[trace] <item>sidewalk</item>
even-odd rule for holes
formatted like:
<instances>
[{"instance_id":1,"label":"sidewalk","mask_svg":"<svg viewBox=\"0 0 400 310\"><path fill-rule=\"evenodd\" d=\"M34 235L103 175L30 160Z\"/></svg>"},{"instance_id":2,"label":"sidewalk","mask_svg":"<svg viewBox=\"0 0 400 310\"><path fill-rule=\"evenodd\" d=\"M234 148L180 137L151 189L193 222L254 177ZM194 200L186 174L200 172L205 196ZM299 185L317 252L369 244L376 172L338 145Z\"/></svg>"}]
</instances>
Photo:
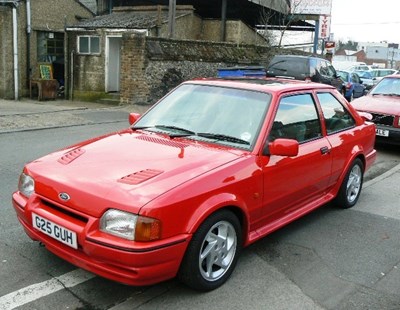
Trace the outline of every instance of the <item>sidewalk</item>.
<instances>
[{"instance_id":1,"label":"sidewalk","mask_svg":"<svg viewBox=\"0 0 400 310\"><path fill-rule=\"evenodd\" d=\"M18 101L0 99L0 133L5 133L15 131L21 131L37 129L89 124L92 122L83 116L84 111L102 110L117 111L125 112L128 120L128 112L144 113L150 106L127 105L118 106L107 104L88 102L61 100L41 101L26 99Z\"/></svg>"}]
</instances>

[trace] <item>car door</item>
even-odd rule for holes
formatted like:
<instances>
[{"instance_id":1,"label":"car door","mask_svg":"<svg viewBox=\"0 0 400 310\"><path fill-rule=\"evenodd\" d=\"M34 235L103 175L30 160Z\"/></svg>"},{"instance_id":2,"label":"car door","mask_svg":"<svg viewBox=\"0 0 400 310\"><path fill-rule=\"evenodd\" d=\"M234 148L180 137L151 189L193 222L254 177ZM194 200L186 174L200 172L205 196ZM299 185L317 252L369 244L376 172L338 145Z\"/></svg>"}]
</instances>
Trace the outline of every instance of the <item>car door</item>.
<instances>
[{"instance_id":1,"label":"car door","mask_svg":"<svg viewBox=\"0 0 400 310\"><path fill-rule=\"evenodd\" d=\"M351 82L353 83L354 87L354 98L356 98L360 97L364 94L364 90L365 88L361 81L361 80L357 74L355 73L351 73Z\"/></svg>"},{"instance_id":2,"label":"car door","mask_svg":"<svg viewBox=\"0 0 400 310\"><path fill-rule=\"evenodd\" d=\"M273 125L268 137L269 142L279 138L294 139L299 142L299 151L297 156L293 157L277 156L271 155L263 168L264 194L263 202L264 210L263 214L264 218L263 222L272 222L283 216L296 211L323 195L330 179L331 169L330 145L327 139L322 135L321 124L314 100L311 92L291 95L286 95L280 98Z\"/></svg>"},{"instance_id":3,"label":"car door","mask_svg":"<svg viewBox=\"0 0 400 310\"><path fill-rule=\"evenodd\" d=\"M354 119L343 104L330 92L322 92L317 94L317 97L321 107L324 116L324 120L328 139L331 146L332 172L328 187L334 186L338 180L354 150L354 145L360 143L356 140L359 136L354 134L353 130L356 124Z\"/></svg>"}]
</instances>

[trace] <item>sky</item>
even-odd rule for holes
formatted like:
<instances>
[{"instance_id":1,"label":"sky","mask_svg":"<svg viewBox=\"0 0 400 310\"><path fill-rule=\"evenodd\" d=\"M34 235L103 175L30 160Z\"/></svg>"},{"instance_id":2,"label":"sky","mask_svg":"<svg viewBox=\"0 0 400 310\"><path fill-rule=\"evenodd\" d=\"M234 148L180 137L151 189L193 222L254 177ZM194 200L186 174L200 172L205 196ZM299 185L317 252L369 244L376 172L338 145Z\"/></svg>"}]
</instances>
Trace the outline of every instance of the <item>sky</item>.
<instances>
[{"instance_id":1,"label":"sky","mask_svg":"<svg viewBox=\"0 0 400 310\"><path fill-rule=\"evenodd\" d=\"M331 21L331 33L333 33L335 41L339 40L347 42L349 40L360 42L377 42L386 41L389 43L400 43L400 0L380 0L376 1L368 0L332 0Z\"/></svg>"}]
</instances>

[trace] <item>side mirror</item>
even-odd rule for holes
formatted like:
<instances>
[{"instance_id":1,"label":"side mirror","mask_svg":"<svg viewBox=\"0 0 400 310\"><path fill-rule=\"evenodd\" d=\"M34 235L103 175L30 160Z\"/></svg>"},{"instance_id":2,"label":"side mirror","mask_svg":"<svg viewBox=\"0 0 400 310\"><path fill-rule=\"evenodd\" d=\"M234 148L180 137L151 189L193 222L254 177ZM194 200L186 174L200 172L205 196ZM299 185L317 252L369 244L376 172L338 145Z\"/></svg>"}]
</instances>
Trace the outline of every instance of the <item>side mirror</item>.
<instances>
[{"instance_id":1,"label":"side mirror","mask_svg":"<svg viewBox=\"0 0 400 310\"><path fill-rule=\"evenodd\" d=\"M370 113L365 112L357 111L360 116L362 117L364 121L372 121L373 117Z\"/></svg>"},{"instance_id":2,"label":"side mirror","mask_svg":"<svg viewBox=\"0 0 400 310\"><path fill-rule=\"evenodd\" d=\"M299 143L297 140L291 139L283 139L279 138L269 143L268 142L267 149L264 153L266 154L264 155L271 155L284 156L293 157L298 155L299 147Z\"/></svg>"},{"instance_id":3,"label":"side mirror","mask_svg":"<svg viewBox=\"0 0 400 310\"><path fill-rule=\"evenodd\" d=\"M138 113L130 113L129 116L129 124L132 125L139 119L141 115Z\"/></svg>"}]
</instances>

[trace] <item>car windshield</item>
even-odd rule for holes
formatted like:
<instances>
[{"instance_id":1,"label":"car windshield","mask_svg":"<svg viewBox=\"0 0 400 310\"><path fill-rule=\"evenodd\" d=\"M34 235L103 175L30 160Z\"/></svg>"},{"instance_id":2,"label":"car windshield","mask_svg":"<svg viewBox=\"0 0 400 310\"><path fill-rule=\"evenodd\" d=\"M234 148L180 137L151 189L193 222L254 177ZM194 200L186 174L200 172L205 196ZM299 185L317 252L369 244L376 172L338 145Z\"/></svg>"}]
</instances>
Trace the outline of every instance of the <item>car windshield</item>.
<instances>
[{"instance_id":1,"label":"car windshield","mask_svg":"<svg viewBox=\"0 0 400 310\"><path fill-rule=\"evenodd\" d=\"M379 82L371 92L372 95L381 95L396 96L400 96L400 79L396 78L384 78Z\"/></svg>"},{"instance_id":2,"label":"car windshield","mask_svg":"<svg viewBox=\"0 0 400 310\"><path fill-rule=\"evenodd\" d=\"M168 134L171 138L180 137L244 148L250 150L254 145L271 99L271 94L248 90L214 86L190 84L183 84L165 97L144 115L139 121L134 124L133 129L141 129Z\"/></svg>"}]
</instances>

